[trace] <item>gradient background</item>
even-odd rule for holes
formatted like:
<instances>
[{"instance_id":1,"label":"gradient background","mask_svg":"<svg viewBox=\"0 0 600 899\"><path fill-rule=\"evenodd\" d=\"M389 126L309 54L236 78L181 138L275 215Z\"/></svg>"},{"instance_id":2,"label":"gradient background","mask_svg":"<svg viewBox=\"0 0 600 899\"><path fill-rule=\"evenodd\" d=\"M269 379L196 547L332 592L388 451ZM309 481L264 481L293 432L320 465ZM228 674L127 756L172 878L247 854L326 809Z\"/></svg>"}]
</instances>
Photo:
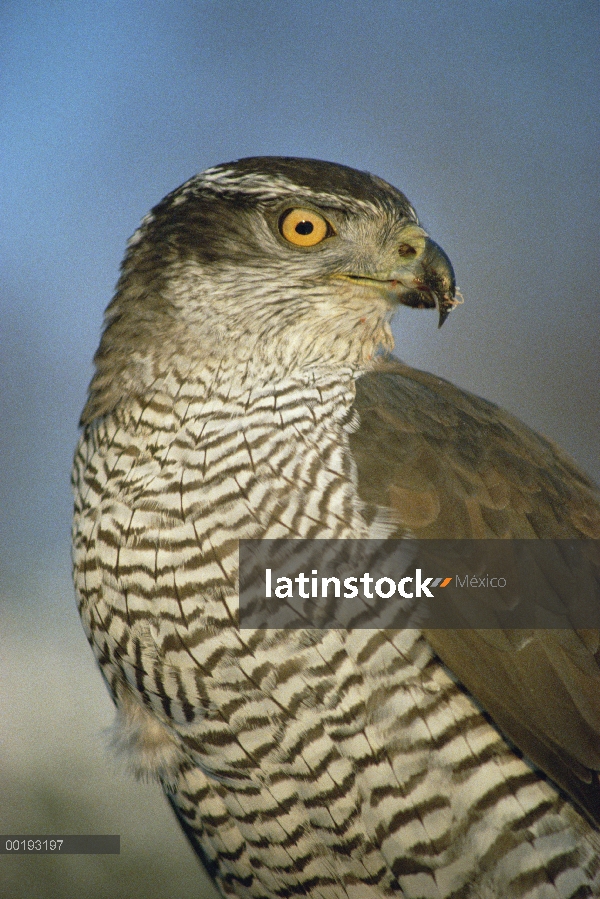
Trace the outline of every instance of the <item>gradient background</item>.
<instances>
[{"instance_id":1,"label":"gradient background","mask_svg":"<svg viewBox=\"0 0 600 899\"><path fill-rule=\"evenodd\" d=\"M121 857L0 858L0 892L4 897L203 897L193 860L156 787L132 784L106 751L101 732L112 720L111 706L78 623L69 574L70 462L104 308L111 297L126 240L147 210L186 178L211 165L248 155L277 154L324 158L375 172L407 193L431 234L452 258L466 302L438 332L434 314L402 309L396 320L397 354L411 364L431 370L504 406L561 444L598 481L600 394L599 210L597 197L599 4L595 0L530 2L304 1L187 0L130 2L9 2L0 7L0 542L0 832L121 833Z\"/></svg>"}]
</instances>

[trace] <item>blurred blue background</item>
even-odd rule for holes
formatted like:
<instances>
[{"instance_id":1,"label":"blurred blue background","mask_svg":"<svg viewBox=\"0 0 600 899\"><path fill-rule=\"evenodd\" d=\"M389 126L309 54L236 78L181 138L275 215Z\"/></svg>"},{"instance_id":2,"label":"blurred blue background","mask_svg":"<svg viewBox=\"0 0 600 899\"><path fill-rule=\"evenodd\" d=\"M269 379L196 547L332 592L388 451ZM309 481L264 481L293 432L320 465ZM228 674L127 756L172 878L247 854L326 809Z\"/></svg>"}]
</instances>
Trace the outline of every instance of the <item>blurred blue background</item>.
<instances>
[{"instance_id":1,"label":"blurred blue background","mask_svg":"<svg viewBox=\"0 0 600 899\"><path fill-rule=\"evenodd\" d=\"M287 2L224 0L12 2L0 6L0 473L2 748L0 759L0 830L45 825L92 832L100 799L104 832L125 828L152 883L138 895L194 895L194 863L181 840L182 880L179 886L143 834L148 821L164 817L165 841L175 828L153 788L132 785L103 754L101 731L111 720L111 707L78 624L69 578L70 462L104 309L112 293L126 241L146 211L181 182L210 165L249 155L297 155L327 159L375 172L407 193L432 236L451 256L466 302L438 332L434 314L402 309L395 326L398 356L501 404L566 448L586 471L600 481L600 343L598 161L600 7L595 0L435 3L424 0ZM135 896L141 870L126 869L123 855L95 870L101 896L111 879L112 896ZM17 885L27 862L14 858L0 872L3 895L47 895ZM84 867L42 867L37 870L61 883L89 877ZM124 804L143 809L125 823L119 818ZM159 891L159 875L173 892Z\"/></svg>"}]
</instances>

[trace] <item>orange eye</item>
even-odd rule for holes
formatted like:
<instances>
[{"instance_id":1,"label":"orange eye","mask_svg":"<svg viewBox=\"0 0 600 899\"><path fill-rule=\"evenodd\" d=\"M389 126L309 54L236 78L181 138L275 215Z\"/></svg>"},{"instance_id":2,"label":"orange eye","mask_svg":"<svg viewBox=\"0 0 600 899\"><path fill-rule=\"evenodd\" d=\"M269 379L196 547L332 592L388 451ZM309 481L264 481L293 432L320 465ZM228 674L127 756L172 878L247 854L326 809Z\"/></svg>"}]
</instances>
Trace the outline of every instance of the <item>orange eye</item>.
<instances>
[{"instance_id":1,"label":"orange eye","mask_svg":"<svg viewBox=\"0 0 600 899\"><path fill-rule=\"evenodd\" d=\"M279 223L280 232L285 239L296 246L311 247L321 242L332 233L331 227L321 215L311 210L300 208L295 208L283 213Z\"/></svg>"}]
</instances>

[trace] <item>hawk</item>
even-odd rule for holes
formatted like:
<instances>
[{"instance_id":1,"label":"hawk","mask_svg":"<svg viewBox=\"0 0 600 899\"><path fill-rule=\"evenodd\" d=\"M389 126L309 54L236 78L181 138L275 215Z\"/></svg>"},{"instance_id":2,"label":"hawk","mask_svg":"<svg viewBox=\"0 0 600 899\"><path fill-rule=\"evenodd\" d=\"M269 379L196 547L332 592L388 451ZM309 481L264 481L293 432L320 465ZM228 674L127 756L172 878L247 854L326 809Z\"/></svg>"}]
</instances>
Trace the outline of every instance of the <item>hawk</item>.
<instances>
[{"instance_id":1,"label":"hawk","mask_svg":"<svg viewBox=\"0 0 600 899\"><path fill-rule=\"evenodd\" d=\"M198 855L224 896L378 899L396 895L414 899L582 899L600 894L600 670L600 633L590 630L529 631L241 630L237 627L239 538L487 538L600 538L600 497L595 487L558 448L492 404L393 358L390 319L399 305L437 309L441 323L459 300L451 262L424 230L406 196L378 177L331 163L299 158L247 158L206 170L170 194L145 217L129 244L114 298L108 307L74 463L74 576L83 625L117 709L114 740L138 775L158 779Z\"/></svg>"}]
</instances>

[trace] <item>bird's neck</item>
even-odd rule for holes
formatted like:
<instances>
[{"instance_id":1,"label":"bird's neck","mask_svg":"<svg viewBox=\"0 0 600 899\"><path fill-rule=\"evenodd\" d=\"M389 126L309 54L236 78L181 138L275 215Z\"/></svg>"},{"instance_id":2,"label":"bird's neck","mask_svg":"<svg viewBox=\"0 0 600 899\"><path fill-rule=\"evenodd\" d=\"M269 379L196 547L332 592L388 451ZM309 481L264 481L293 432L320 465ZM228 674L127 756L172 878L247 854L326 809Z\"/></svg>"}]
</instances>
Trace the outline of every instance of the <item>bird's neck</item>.
<instances>
[{"instance_id":1,"label":"bird's neck","mask_svg":"<svg viewBox=\"0 0 600 899\"><path fill-rule=\"evenodd\" d=\"M320 365L293 369L283 373L276 367L262 367L258 373L248 362L226 366L207 366L202 369L172 370L139 394L134 393L121 401L115 411L122 425L128 422L143 424L149 416L154 420L153 410L159 410L165 422L168 415L173 428L211 421L229 422L232 428L246 428L250 421L260 419L265 426L270 420L273 428L281 428L302 411L302 420L317 422L327 419L333 424L345 421L351 414L351 408L355 398L355 380L364 370L349 366Z\"/></svg>"}]
</instances>

